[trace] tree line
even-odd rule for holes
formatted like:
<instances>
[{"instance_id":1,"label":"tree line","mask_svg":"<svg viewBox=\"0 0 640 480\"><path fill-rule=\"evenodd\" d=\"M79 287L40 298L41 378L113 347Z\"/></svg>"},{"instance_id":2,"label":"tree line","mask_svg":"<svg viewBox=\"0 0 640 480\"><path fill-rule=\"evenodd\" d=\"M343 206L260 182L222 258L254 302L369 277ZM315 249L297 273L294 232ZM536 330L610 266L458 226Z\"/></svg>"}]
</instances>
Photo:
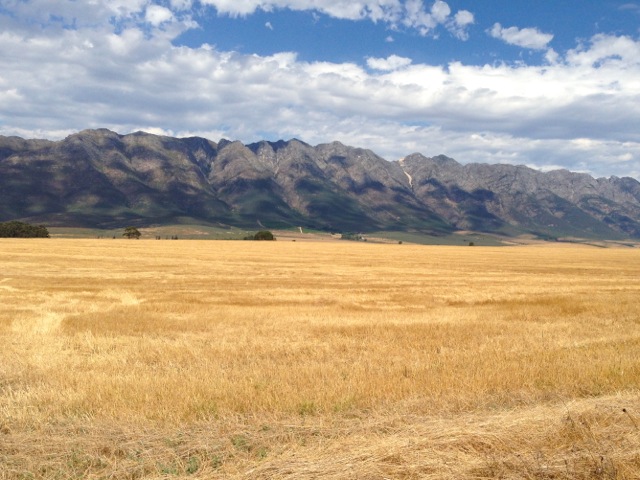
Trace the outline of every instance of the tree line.
<instances>
[{"instance_id":1,"label":"tree line","mask_svg":"<svg viewBox=\"0 0 640 480\"><path fill-rule=\"evenodd\" d=\"M46 227L41 225L33 225L17 221L10 221L8 222L0 223L0 238L49 238L50 236Z\"/></svg>"}]
</instances>

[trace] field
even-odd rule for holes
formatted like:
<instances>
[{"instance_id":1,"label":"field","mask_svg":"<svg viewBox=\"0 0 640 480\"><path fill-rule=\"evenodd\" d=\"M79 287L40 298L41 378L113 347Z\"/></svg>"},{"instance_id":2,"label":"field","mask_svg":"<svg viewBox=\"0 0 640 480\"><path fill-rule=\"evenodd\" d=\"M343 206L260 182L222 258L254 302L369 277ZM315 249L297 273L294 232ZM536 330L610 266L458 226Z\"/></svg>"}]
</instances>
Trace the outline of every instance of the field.
<instances>
[{"instance_id":1,"label":"field","mask_svg":"<svg viewBox=\"0 0 640 480\"><path fill-rule=\"evenodd\" d=\"M640 249L557 245L513 247L446 247L352 242L133 241L106 239L0 240L0 479L82 478L315 479L640 479Z\"/></svg>"}]
</instances>

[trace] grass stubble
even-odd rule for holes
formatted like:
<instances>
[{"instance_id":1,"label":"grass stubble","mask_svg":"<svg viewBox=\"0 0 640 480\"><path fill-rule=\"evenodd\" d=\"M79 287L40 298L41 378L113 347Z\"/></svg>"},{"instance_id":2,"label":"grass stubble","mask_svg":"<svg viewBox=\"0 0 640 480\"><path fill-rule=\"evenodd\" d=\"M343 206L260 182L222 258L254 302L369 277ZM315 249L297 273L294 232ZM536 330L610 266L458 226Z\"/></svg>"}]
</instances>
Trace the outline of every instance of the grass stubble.
<instances>
[{"instance_id":1,"label":"grass stubble","mask_svg":"<svg viewBox=\"0 0 640 480\"><path fill-rule=\"evenodd\" d=\"M627 479L640 478L640 305L640 250L602 249L560 245L498 248L383 245L347 243L78 240L45 240L1 240L0 253L0 479L73 478L442 479Z\"/></svg>"}]
</instances>

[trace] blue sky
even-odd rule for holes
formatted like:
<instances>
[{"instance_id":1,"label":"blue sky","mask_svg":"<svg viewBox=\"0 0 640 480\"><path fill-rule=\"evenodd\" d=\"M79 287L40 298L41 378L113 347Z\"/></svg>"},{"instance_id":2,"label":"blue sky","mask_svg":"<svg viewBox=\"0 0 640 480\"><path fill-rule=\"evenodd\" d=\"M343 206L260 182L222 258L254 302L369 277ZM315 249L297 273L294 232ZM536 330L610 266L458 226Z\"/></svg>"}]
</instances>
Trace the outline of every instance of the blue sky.
<instances>
[{"instance_id":1,"label":"blue sky","mask_svg":"<svg viewBox=\"0 0 640 480\"><path fill-rule=\"evenodd\" d=\"M544 0L540 1L522 0L498 1L468 1L446 2L453 13L462 10L472 11L478 4L483 5L473 13L474 23L467 27L468 41L462 41L441 27L435 28L427 35L421 35L418 30L382 22L346 20L319 14L315 10L296 11L279 9L270 11L256 10L253 14L244 16L218 15L216 11L210 9L197 13L195 17L201 27L189 30L175 40L174 44L194 47L206 42L224 50L233 50L248 54L268 55L284 51L296 51L299 59L306 61L349 62L361 63L367 56L386 57L394 54L411 58L415 63L446 64L455 60L477 65L499 61L541 64L544 59L544 51L522 48L508 44L487 34L497 22L506 28L520 25L520 29L531 28L554 35L548 46L563 51L575 48L579 39L586 40L599 33L606 32L638 34L640 26L640 6L632 16L632 4L619 2ZM427 7L434 2L421 2Z\"/></svg>"},{"instance_id":2,"label":"blue sky","mask_svg":"<svg viewBox=\"0 0 640 480\"><path fill-rule=\"evenodd\" d=\"M446 154L463 163L479 162L523 164L543 170L566 168L599 176L640 176L640 2L620 0L490 0L92 0L0 0L0 135L58 139L82 129L106 127L124 134L139 130L175 136L199 135L216 141L224 137L245 142L298 138L311 144L335 141L371 149L391 161L418 151L428 156Z\"/></svg>"}]
</instances>

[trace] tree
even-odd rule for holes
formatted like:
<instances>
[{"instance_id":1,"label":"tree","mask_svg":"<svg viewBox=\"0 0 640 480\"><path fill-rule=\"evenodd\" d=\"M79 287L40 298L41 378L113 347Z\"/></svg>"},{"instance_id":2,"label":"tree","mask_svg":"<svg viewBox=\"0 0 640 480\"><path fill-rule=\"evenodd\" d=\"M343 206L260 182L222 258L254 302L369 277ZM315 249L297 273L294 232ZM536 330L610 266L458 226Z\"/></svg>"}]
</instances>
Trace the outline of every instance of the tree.
<instances>
[{"instance_id":1,"label":"tree","mask_svg":"<svg viewBox=\"0 0 640 480\"><path fill-rule=\"evenodd\" d=\"M142 236L140 232L137 228L132 226L127 226L124 231L123 236L129 239L138 239Z\"/></svg>"},{"instance_id":2,"label":"tree","mask_svg":"<svg viewBox=\"0 0 640 480\"><path fill-rule=\"evenodd\" d=\"M342 240L359 241L366 241L366 239L360 234L358 233L354 233L349 232L345 233L342 233L341 238Z\"/></svg>"},{"instance_id":3,"label":"tree","mask_svg":"<svg viewBox=\"0 0 640 480\"><path fill-rule=\"evenodd\" d=\"M264 230L257 232L254 236L254 240L265 240L270 241L275 240L273 233L269 231Z\"/></svg>"},{"instance_id":4,"label":"tree","mask_svg":"<svg viewBox=\"0 0 640 480\"><path fill-rule=\"evenodd\" d=\"M0 237L5 238L49 238L49 233L46 227L39 225L32 225L17 221L9 221L11 222L0 223Z\"/></svg>"}]
</instances>

